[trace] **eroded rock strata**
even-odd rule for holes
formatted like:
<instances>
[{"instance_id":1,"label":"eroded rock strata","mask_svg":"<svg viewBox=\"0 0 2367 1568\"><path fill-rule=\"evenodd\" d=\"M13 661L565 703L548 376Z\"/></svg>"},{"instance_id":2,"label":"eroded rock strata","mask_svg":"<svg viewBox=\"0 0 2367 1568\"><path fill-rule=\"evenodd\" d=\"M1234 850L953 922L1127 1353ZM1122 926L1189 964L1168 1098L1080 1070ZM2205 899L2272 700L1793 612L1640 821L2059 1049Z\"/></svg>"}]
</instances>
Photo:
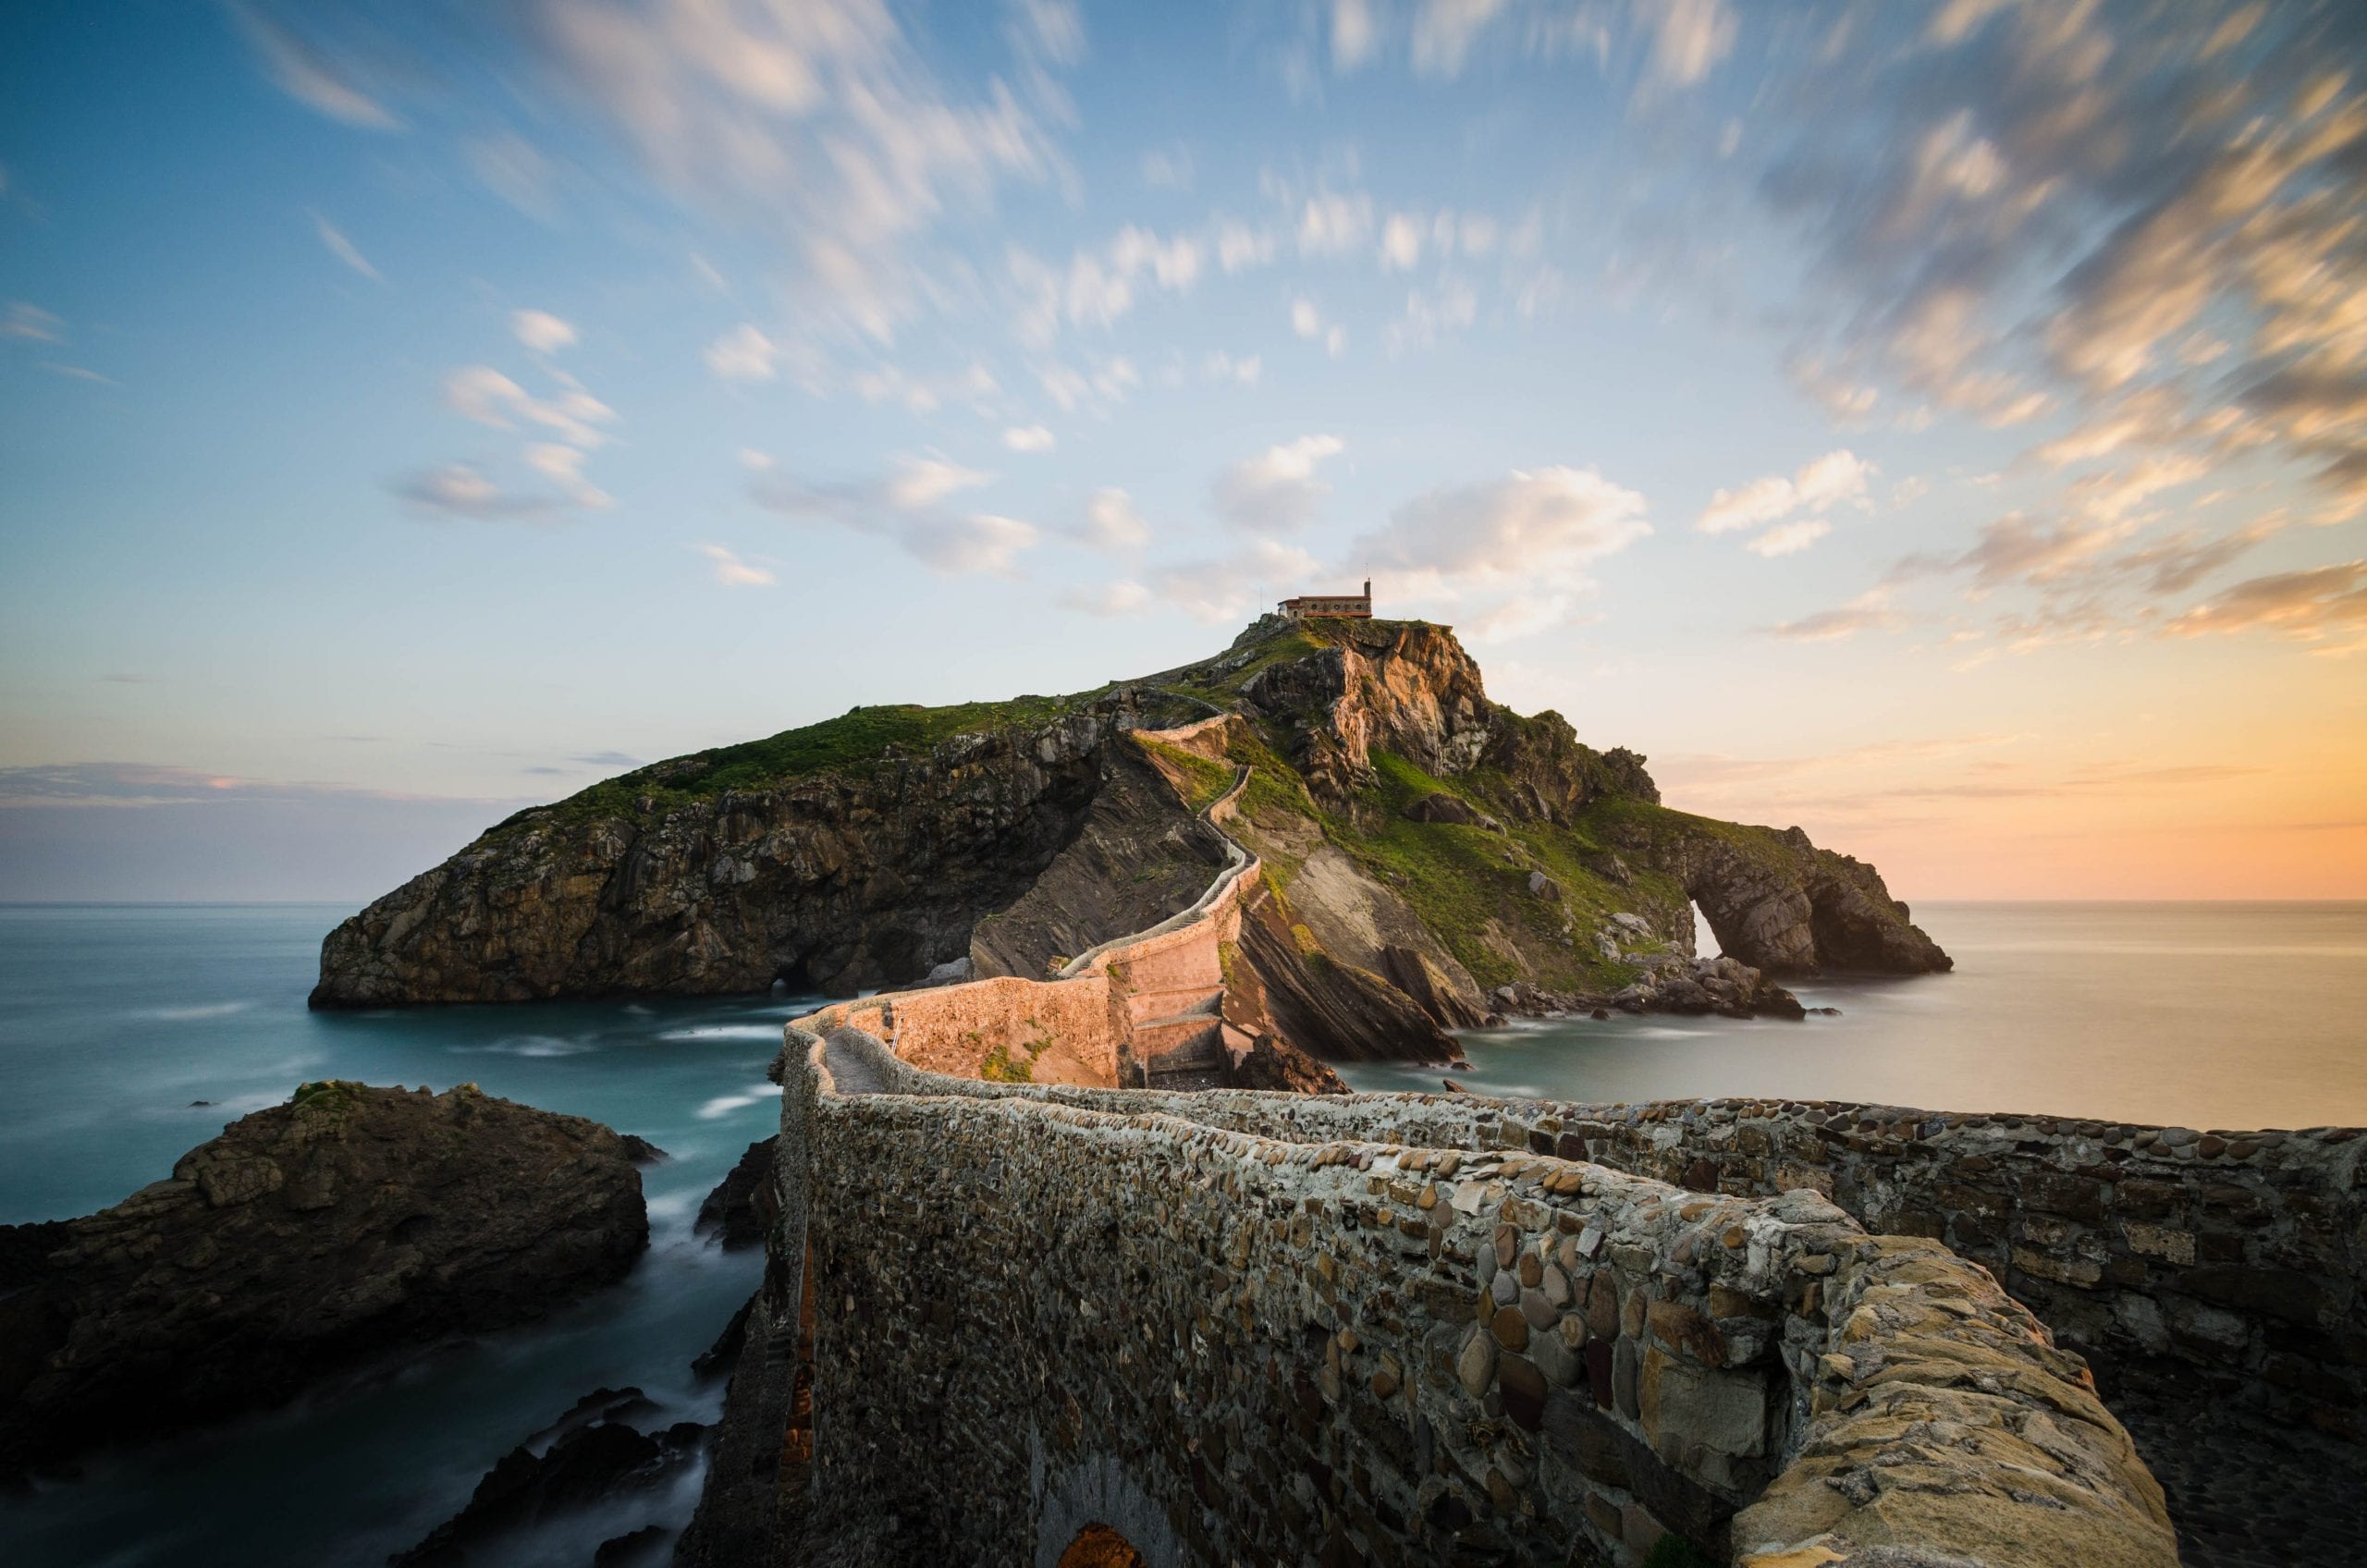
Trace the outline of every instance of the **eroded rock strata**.
<instances>
[{"instance_id":1,"label":"eroded rock strata","mask_svg":"<svg viewBox=\"0 0 2367 1568\"><path fill-rule=\"evenodd\" d=\"M58 1460L93 1444L145 1439L171 1428L284 1401L310 1380L393 1349L515 1324L625 1275L647 1243L646 1213L633 1156L645 1146L595 1122L509 1103L463 1084L441 1095L333 1082L305 1084L288 1103L246 1116L178 1160L170 1175L95 1215L67 1222L0 1230L0 1256L9 1262L0 1323L0 1474Z\"/></svg>"},{"instance_id":2,"label":"eroded rock strata","mask_svg":"<svg viewBox=\"0 0 2367 1568\"><path fill-rule=\"evenodd\" d=\"M590 994L754 992L779 982L838 996L950 974L1042 976L1063 962L1190 904L1228 852L1196 814L1239 778L1248 780L1224 831L1260 859L1276 904L1245 954L1286 1041L1310 1054L1441 1056L1442 1031L1480 1022L1503 987L1583 1005L1797 1015L1777 978L1831 968L1917 974L1950 965L1870 865L1814 846L1803 833L1720 822L1666 809L1639 755L1587 746L1559 715L1519 716L1487 698L1479 668L1447 629L1417 622L1284 622L1269 617L1216 658L1087 693L948 709L868 708L767 740L658 764L513 818L340 925L325 942L316 1007L500 1000ZM1731 966L1694 965L1692 907L1698 902Z\"/></svg>"}]
</instances>

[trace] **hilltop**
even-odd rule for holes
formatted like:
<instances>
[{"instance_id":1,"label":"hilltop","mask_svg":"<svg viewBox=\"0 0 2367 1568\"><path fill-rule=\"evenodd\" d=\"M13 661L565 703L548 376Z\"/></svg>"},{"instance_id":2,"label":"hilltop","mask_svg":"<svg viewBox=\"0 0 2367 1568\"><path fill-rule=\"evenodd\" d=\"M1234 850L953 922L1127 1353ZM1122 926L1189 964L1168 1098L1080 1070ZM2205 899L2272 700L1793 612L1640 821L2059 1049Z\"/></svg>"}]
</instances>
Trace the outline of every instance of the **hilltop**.
<instances>
[{"instance_id":1,"label":"hilltop","mask_svg":"<svg viewBox=\"0 0 2367 1568\"><path fill-rule=\"evenodd\" d=\"M1193 815L1248 769L1231 832L1262 860L1286 954L1268 985L1326 991L1335 1034L1378 1034L1364 1048L1429 1055L1441 1028L1549 1003L1745 1011L1789 998L1748 970L1780 977L1828 969L1913 973L1949 967L1870 866L1813 845L1802 832L1717 821L1665 808L1640 755L1584 744L1559 714L1518 715L1487 697L1480 669L1448 629L1421 622L1263 619L1214 658L1073 694L944 707L869 706L760 741L656 763L516 815L337 927L325 942L315 1007L519 999L585 994L756 992L776 983L836 995L956 974L1035 974L1192 903L1220 856ZM1697 901L1731 962L1696 964L1689 905ZM1363 1054L1344 1037L1307 1041L1322 1054ZM1213 718L1180 743L1143 736Z\"/></svg>"}]
</instances>

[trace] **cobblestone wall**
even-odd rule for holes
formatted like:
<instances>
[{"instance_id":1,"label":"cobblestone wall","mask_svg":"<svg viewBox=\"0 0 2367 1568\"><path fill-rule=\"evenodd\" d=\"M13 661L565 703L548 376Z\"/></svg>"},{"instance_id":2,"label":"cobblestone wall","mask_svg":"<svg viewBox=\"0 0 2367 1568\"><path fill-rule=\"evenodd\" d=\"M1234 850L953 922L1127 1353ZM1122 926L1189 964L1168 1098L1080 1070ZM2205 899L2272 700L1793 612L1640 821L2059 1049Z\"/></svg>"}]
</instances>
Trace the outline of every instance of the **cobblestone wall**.
<instances>
[{"instance_id":1,"label":"cobblestone wall","mask_svg":"<svg viewBox=\"0 0 2367 1568\"><path fill-rule=\"evenodd\" d=\"M1841 1562L1880 1542L1950 1551L1971 1562L2165 1566L2177 1561L2157 1488L2073 1357L1982 1272L1923 1238L1871 1235L1821 1198L1691 1193L1530 1145L1539 1121L1417 1096L1162 1096L967 1084L918 1072L859 1031L791 1036L783 1147L805 1149L806 1234L776 1238L779 1252L811 1255L816 1301L813 1465L802 1518L814 1562L1056 1562L1081 1520L1115 1525L1155 1563L1639 1561L1665 1531L1736 1563Z\"/></svg>"},{"instance_id":2,"label":"cobblestone wall","mask_svg":"<svg viewBox=\"0 0 2367 1568\"><path fill-rule=\"evenodd\" d=\"M2103 1388L2241 1401L2351 1439L2367 1436L2367 1140L2353 1129L2240 1133L2149 1128L2054 1118L1956 1114L1846 1103L1724 1100L1603 1106L1450 1095L1297 1098L1224 1094L1201 1096L1197 1118L1279 1137L1397 1135L1444 1146L1529 1148L1601 1163L1696 1191L1761 1196L1801 1188L1821 1192L1874 1231L1928 1237L1982 1265L2096 1368Z\"/></svg>"}]
</instances>

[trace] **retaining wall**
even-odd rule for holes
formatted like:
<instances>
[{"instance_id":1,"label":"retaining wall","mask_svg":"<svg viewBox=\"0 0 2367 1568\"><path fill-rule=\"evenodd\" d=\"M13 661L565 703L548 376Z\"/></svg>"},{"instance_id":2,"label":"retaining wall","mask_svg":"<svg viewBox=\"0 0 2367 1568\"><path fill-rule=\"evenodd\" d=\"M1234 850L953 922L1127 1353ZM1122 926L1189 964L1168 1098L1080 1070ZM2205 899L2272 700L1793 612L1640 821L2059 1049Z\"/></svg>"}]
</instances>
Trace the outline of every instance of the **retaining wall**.
<instances>
[{"instance_id":1,"label":"retaining wall","mask_svg":"<svg viewBox=\"0 0 2367 1568\"><path fill-rule=\"evenodd\" d=\"M1223 850L1226 864L1194 903L1142 931L1111 939L1066 962L1052 981L1001 976L834 1004L791 1022L792 1026L819 1034L853 1024L887 1041L897 1058L928 1071L968 1079L983 1076L990 1060L1037 1083L1104 1087L1140 1081L1150 1051L1135 1051L1135 1026L1183 1010L1188 1000L1222 993L1221 945L1238 939L1242 904L1260 882L1261 864L1215 825L1230 813L1248 779L1244 767L1225 794L1201 812L1200 821ZM1143 732L1147 739L1182 741L1225 721L1221 717L1175 730Z\"/></svg>"},{"instance_id":2,"label":"retaining wall","mask_svg":"<svg viewBox=\"0 0 2367 1568\"><path fill-rule=\"evenodd\" d=\"M2165 1567L2177 1559L2159 1492L2079 1363L1981 1270L1925 1238L1872 1235L1821 1197L1700 1194L1529 1146L1546 1119L1415 1096L1117 1093L966 1083L920 1072L860 1031L790 1035L782 1150L803 1149L806 1231L775 1238L779 1256L811 1256L816 1301L813 1469L802 1519L814 1561L1056 1561L1083 1521L1115 1525L1155 1563L1639 1561L1665 1530L1735 1563L1832 1562L1880 1542L1947 1551L1970 1562Z\"/></svg>"}]
</instances>

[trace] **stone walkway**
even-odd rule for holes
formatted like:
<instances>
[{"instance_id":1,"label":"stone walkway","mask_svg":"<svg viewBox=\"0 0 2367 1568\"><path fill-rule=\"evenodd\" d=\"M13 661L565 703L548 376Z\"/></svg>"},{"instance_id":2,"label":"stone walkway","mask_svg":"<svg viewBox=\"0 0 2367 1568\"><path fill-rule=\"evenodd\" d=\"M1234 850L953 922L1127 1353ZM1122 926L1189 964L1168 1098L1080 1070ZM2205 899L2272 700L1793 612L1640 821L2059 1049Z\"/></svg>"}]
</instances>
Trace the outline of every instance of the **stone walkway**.
<instances>
[{"instance_id":1,"label":"stone walkway","mask_svg":"<svg viewBox=\"0 0 2367 1568\"><path fill-rule=\"evenodd\" d=\"M824 1064L838 1092L842 1095L884 1093L886 1086L872 1065L855 1053L833 1040L826 1040L824 1047Z\"/></svg>"},{"instance_id":2,"label":"stone walkway","mask_svg":"<svg viewBox=\"0 0 2367 1568\"><path fill-rule=\"evenodd\" d=\"M2286 1568L2367 1562L2367 1449L2310 1429L2277 1424L2264 1415L2216 1402L2177 1405L2125 1396L2111 1403L2165 1491L2185 1568Z\"/></svg>"}]
</instances>

